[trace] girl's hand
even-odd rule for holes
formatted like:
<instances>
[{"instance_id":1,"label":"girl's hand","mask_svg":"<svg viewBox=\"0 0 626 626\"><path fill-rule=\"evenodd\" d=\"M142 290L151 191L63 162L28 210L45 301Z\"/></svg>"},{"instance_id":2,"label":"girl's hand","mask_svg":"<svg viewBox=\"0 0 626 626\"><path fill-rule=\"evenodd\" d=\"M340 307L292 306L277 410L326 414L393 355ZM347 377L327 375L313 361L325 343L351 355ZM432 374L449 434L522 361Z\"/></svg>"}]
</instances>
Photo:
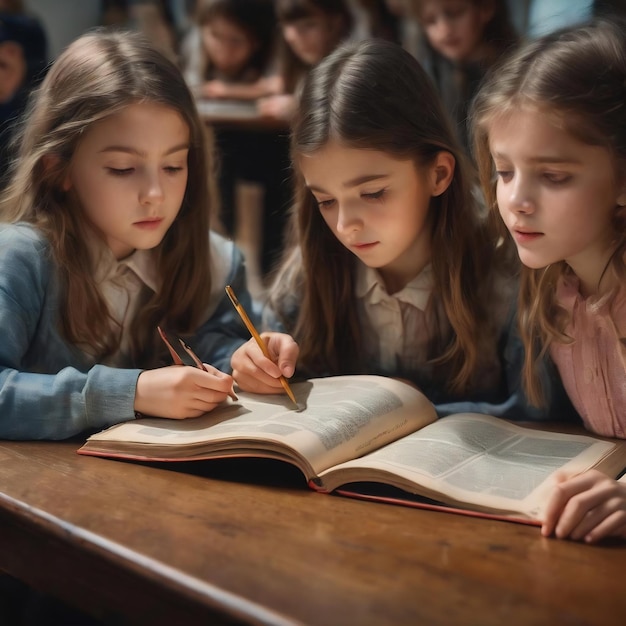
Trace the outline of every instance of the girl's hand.
<instances>
[{"instance_id":1,"label":"girl's hand","mask_svg":"<svg viewBox=\"0 0 626 626\"><path fill-rule=\"evenodd\" d=\"M283 333L267 332L261 334L270 354L270 358L266 357L254 339L250 340L236 351L231 358L231 366L233 370L233 377L242 390L257 393L269 394L284 393L279 377L282 375L289 379L293 374L300 348L291 336Z\"/></svg>"},{"instance_id":2,"label":"girl's hand","mask_svg":"<svg viewBox=\"0 0 626 626\"><path fill-rule=\"evenodd\" d=\"M212 80L203 84L201 88L201 94L206 98L216 98L214 99L224 98L228 97L229 93L229 89L227 84L220 80Z\"/></svg>"},{"instance_id":3,"label":"girl's hand","mask_svg":"<svg viewBox=\"0 0 626 626\"><path fill-rule=\"evenodd\" d=\"M205 364L207 372L194 367L175 365L142 372L137 381L134 409L143 414L178 419L182 419L199 416L214 409L232 393L233 380L231 376L220 371L210 365Z\"/></svg>"},{"instance_id":4,"label":"girl's hand","mask_svg":"<svg viewBox=\"0 0 626 626\"><path fill-rule=\"evenodd\" d=\"M297 106L297 102L295 96L288 94L280 94L267 96L258 100L257 105L258 112L261 116L279 120L288 121L294 116Z\"/></svg>"},{"instance_id":5,"label":"girl's hand","mask_svg":"<svg viewBox=\"0 0 626 626\"><path fill-rule=\"evenodd\" d=\"M549 501L541 531L543 536L549 536L553 534L560 539L566 538L593 543L607 537L626 537L626 483L609 478L604 474L596 470L591 470L575 477L558 476L560 483L556 486Z\"/></svg>"}]
</instances>

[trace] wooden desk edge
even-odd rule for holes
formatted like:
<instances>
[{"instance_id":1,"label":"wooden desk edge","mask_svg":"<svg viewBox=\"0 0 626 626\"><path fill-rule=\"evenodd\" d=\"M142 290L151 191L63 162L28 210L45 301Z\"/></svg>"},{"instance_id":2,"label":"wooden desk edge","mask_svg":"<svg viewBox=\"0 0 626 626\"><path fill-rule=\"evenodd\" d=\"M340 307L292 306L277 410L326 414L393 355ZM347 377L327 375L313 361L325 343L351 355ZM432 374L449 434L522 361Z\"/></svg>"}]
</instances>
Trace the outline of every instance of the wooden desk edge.
<instances>
[{"instance_id":1,"label":"wooden desk edge","mask_svg":"<svg viewBox=\"0 0 626 626\"><path fill-rule=\"evenodd\" d=\"M292 625L293 621L246 599L214 586L154 559L142 555L102 536L77 527L39 509L27 505L0 492L0 520L9 517L23 527L29 527L37 532L45 532L46 537L55 539L62 544L77 550L78 545L82 546L82 552L95 558L100 561L111 562L116 560L131 574L140 574L143 579L151 581L152 585L184 597L199 608L212 614L245 623L280 625ZM9 574L18 576L9 569ZM31 580L24 580L30 584Z\"/></svg>"}]
</instances>

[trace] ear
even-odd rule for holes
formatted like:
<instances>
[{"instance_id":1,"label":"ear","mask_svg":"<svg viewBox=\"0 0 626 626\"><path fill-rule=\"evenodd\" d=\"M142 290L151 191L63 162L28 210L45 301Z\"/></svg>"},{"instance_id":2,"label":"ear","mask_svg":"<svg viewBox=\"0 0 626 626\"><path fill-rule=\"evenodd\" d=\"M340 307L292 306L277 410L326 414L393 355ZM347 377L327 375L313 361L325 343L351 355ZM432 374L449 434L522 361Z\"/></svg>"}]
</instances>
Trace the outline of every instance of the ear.
<instances>
[{"instance_id":1,"label":"ear","mask_svg":"<svg viewBox=\"0 0 626 626\"><path fill-rule=\"evenodd\" d=\"M43 168L46 172L50 172L52 170L59 169L59 167L61 160L59 156L55 154L47 154L42 157ZM70 190L72 186L72 184L69 172L68 171L63 178L61 185L61 189L66 192Z\"/></svg>"},{"instance_id":2,"label":"ear","mask_svg":"<svg viewBox=\"0 0 626 626\"><path fill-rule=\"evenodd\" d=\"M455 166L455 158L450 152L442 151L437 154L431 167L431 181L432 185L431 192L431 196L438 196L445 192L451 183L454 174Z\"/></svg>"}]
</instances>

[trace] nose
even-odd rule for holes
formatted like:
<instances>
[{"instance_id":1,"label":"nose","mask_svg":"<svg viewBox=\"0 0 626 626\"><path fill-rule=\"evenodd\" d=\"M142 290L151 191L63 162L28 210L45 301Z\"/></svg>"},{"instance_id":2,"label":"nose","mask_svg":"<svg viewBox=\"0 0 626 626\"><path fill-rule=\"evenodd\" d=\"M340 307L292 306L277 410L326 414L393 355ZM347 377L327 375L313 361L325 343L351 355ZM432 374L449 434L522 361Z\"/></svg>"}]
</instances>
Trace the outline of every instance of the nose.
<instances>
[{"instance_id":1,"label":"nose","mask_svg":"<svg viewBox=\"0 0 626 626\"><path fill-rule=\"evenodd\" d=\"M340 205L339 208L337 218L337 232L345 234L359 230L362 226L362 220L357 209L348 205Z\"/></svg>"},{"instance_id":2,"label":"nose","mask_svg":"<svg viewBox=\"0 0 626 626\"><path fill-rule=\"evenodd\" d=\"M535 204L531 187L527 184L523 178L518 176L514 180L510 187L510 192L507 199L508 210L516 213L529 214L533 213L535 209Z\"/></svg>"},{"instance_id":3,"label":"nose","mask_svg":"<svg viewBox=\"0 0 626 626\"><path fill-rule=\"evenodd\" d=\"M162 181L160 172L156 170L147 170L145 173L140 190L140 201L142 205L152 205L161 202L164 196Z\"/></svg>"}]
</instances>

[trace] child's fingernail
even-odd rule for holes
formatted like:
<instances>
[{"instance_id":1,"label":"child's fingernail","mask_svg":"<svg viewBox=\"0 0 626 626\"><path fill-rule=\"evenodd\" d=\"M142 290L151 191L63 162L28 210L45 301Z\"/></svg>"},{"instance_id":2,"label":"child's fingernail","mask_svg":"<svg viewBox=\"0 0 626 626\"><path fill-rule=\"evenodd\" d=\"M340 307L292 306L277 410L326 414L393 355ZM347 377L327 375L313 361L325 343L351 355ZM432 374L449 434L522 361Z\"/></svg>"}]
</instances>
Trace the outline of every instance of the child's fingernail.
<instances>
[{"instance_id":1,"label":"child's fingernail","mask_svg":"<svg viewBox=\"0 0 626 626\"><path fill-rule=\"evenodd\" d=\"M294 367L291 365L285 365L280 369L282 370L282 374L287 377L291 377L293 375L294 371Z\"/></svg>"}]
</instances>

